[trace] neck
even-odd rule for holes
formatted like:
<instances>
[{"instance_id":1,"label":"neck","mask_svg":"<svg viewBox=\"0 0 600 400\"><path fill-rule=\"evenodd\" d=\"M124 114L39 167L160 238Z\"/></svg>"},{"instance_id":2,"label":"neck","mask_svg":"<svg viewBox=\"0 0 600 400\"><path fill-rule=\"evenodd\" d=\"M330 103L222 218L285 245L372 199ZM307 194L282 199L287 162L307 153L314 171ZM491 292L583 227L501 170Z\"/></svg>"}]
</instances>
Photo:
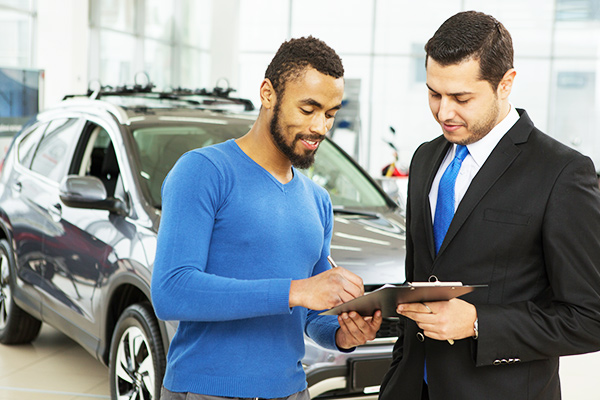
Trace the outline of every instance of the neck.
<instances>
[{"instance_id":1,"label":"neck","mask_svg":"<svg viewBox=\"0 0 600 400\"><path fill-rule=\"evenodd\" d=\"M272 175L279 181L284 184L289 182L293 177L292 165L290 160L281 152L275 143L270 132L269 124L263 112L261 112L255 123L247 134L235 141L238 145L249 157Z\"/></svg>"}]
</instances>

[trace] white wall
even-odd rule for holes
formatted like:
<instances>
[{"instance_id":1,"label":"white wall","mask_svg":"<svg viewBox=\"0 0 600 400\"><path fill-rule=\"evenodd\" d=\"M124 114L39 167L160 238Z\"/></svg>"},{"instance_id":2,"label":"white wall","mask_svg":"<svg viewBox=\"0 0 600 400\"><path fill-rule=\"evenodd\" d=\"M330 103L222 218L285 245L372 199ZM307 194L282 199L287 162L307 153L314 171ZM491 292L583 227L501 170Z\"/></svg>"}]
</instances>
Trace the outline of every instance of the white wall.
<instances>
[{"instance_id":1,"label":"white wall","mask_svg":"<svg viewBox=\"0 0 600 400\"><path fill-rule=\"evenodd\" d=\"M52 1L38 1L37 44L35 67L45 71L45 84L43 100L43 107L47 108L57 103L67 94L86 93L88 82L88 43L89 27L88 1L78 0L54 0Z\"/></svg>"}]
</instances>

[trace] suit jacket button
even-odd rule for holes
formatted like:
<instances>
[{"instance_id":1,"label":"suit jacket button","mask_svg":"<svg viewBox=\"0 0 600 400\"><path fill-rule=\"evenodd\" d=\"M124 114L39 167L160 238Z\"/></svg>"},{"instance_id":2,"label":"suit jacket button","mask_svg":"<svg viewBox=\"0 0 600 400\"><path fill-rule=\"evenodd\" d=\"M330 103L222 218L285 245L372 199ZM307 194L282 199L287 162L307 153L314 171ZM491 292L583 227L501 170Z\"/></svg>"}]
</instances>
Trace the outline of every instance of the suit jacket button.
<instances>
[{"instance_id":1,"label":"suit jacket button","mask_svg":"<svg viewBox=\"0 0 600 400\"><path fill-rule=\"evenodd\" d=\"M505 359L502 359L501 362L501 364L506 364L509 362Z\"/></svg>"},{"instance_id":2,"label":"suit jacket button","mask_svg":"<svg viewBox=\"0 0 600 400\"><path fill-rule=\"evenodd\" d=\"M416 335L417 338L420 342L424 342L425 338L422 332L418 332Z\"/></svg>"},{"instance_id":3,"label":"suit jacket button","mask_svg":"<svg viewBox=\"0 0 600 400\"><path fill-rule=\"evenodd\" d=\"M501 361L497 359L498 360L494 360L493 362L493 365L500 365Z\"/></svg>"}]
</instances>

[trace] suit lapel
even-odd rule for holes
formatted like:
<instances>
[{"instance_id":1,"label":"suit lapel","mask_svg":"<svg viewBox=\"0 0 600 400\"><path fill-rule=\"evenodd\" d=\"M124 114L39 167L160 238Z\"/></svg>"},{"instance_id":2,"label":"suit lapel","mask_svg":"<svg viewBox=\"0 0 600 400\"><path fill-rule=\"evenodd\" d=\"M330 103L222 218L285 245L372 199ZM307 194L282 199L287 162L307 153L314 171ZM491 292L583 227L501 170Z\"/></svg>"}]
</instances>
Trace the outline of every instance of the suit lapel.
<instances>
[{"instance_id":1,"label":"suit lapel","mask_svg":"<svg viewBox=\"0 0 600 400\"><path fill-rule=\"evenodd\" d=\"M427 245L429 249L432 259L436 258L433 228L432 212L429 198L429 194L436 175L451 145L452 144L444 140L440 142L442 144L436 148L432 156L432 160L436 160L429 172L429 174L423 194L423 214L425 218L425 227L428 240Z\"/></svg>"},{"instance_id":2,"label":"suit lapel","mask_svg":"<svg viewBox=\"0 0 600 400\"><path fill-rule=\"evenodd\" d=\"M500 141L472 181L455 214L438 255L442 253L452 240L475 208L490 189L505 172L518 156L521 151L517 145L526 142L530 133L534 126L524 110L519 110L521 114L521 118L507 133ZM431 228L431 238L433 238L433 229Z\"/></svg>"}]
</instances>

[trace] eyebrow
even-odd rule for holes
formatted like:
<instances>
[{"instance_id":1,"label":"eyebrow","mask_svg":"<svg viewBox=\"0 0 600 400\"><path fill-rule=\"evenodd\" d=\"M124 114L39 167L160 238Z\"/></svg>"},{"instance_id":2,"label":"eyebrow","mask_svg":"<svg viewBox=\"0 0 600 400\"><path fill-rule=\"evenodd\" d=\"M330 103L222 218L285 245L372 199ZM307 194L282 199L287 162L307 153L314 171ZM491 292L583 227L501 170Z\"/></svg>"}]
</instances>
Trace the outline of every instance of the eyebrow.
<instances>
[{"instance_id":1,"label":"eyebrow","mask_svg":"<svg viewBox=\"0 0 600 400\"><path fill-rule=\"evenodd\" d=\"M304 105L308 105L316 107L322 109L323 107L323 105L317 101L311 98L307 98L309 99L304 99L300 100L300 103ZM330 110L337 110L341 108L342 104L341 103L336 106L331 108Z\"/></svg>"},{"instance_id":2,"label":"eyebrow","mask_svg":"<svg viewBox=\"0 0 600 400\"><path fill-rule=\"evenodd\" d=\"M465 91L463 92L449 93L448 95L453 97L457 97L465 95L470 95L474 93L466 91ZM440 94L436 90L432 89L426 82L426 85L430 91L435 92L433 93Z\"/></svg>"}]
</instances>

